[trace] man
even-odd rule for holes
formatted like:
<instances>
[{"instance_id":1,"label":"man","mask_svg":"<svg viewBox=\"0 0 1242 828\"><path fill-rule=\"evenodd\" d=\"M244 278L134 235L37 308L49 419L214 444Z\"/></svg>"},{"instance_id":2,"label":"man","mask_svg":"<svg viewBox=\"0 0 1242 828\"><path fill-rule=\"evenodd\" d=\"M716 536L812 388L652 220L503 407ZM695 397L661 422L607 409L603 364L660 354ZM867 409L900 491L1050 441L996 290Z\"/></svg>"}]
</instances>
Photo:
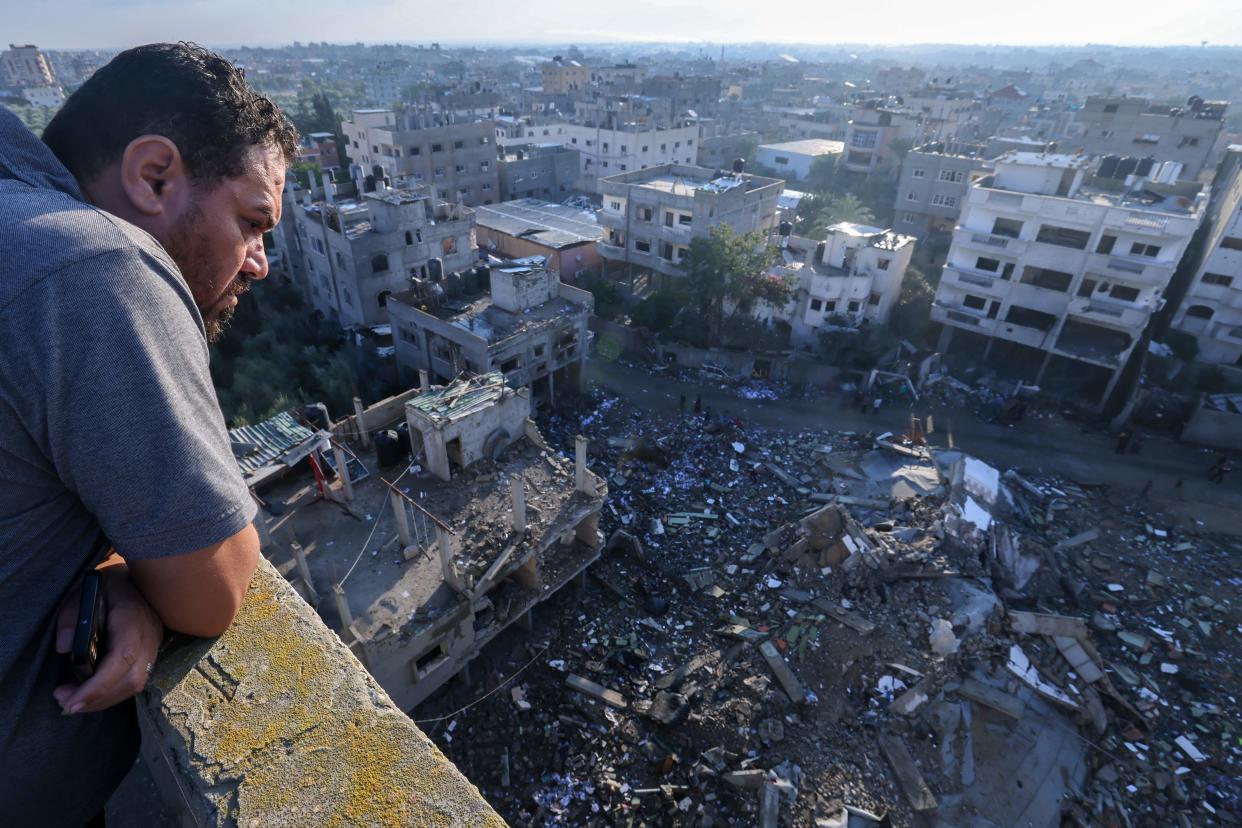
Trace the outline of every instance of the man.
<instances>
[{"instance_id":1,"label":"man","mask_svg":"<svg viewBox=\"0 0 1242 828\"><path fill-rule=\"evenodd\" d=\"M258 559L254 506L233 459L208 369L208 340L218 336L249 281L268 274L261 236L279 220L285 167L296 154L296 134L271 101L249 89L241 72L218 56L191 44L156 44L123 52L72 95L38 140L8 112L0 110L0 413L0 799L4 825L78 826L100 819L104 802L134 762L138 738L132 696L144 687L165 628L194 635L218 635L232 622ZM102 537L114 550L102 568L107 607L107 648L92 678L77 686L57 674L76 610L75 591L84 573L96 566Z\"/></svg>"}]
</instances>

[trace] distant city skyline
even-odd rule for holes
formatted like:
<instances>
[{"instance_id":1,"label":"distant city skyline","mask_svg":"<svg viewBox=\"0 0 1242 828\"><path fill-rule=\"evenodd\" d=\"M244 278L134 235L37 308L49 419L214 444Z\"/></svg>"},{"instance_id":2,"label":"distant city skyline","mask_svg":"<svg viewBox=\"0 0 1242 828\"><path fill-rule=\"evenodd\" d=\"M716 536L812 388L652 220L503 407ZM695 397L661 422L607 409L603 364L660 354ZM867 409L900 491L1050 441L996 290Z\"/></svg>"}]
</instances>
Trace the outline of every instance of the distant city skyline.
<instances>
[{"instance_id":1,"label":"distant city skyline","mask_svg":"<svg viewBox=\"0 0 1242 828\"><path fill-rule=\"evenodd\" d=\"M33 43L49 49L121 48L145 42L188 39L220 47L245 45L280 46L296 41L388 43L617 43L626 41L712 44L765 42L809 44L1074 46L1090 43L1125 46L1195 45L1204 40L1213 45L1242 45L1242 18L1237 0L1184 0L1178 3L1140 4L1118 0L1103 2L1052 0L1020 9L983 0L938 4L909 0L844 8L806 0L761 5L751 0L718 0L709 7L697 3L633 0L623 8L550 0L518 7L495 0L465 0L450 4L411 0L375 0L360 4L306 0L272 0L260 5L248 0L65 0L6 7L4 38L13 43Z\"/></svg>"}]
</instances>

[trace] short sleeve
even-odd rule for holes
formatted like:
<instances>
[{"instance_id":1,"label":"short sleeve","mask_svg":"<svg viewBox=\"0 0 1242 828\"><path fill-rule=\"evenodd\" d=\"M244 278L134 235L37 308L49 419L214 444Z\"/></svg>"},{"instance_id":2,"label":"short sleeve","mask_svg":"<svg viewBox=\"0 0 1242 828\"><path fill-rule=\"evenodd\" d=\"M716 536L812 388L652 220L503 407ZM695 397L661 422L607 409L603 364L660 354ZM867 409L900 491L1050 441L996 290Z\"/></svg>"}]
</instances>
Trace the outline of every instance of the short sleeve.
<instances>
[{"instance_id":1,"label":"short sleeve","mask_svg":"<svg viewBox=\"0 0 1242 828\"><path fill-rule=\"evenodd\" d=\"M147 251L137 248L113 251L82 261L47 277L51 282L27 308L8 308L28 317L22 328L38 338L23 356L33 385L41 386L45 410L43 444L60 479L100 524L107 537L125 558L146 559L181 554L218 543L238 532L253 520L256 509L233 456L209 371L209 357L201 320L186 284L167 262Z\"/></svg>"}]
</instances>

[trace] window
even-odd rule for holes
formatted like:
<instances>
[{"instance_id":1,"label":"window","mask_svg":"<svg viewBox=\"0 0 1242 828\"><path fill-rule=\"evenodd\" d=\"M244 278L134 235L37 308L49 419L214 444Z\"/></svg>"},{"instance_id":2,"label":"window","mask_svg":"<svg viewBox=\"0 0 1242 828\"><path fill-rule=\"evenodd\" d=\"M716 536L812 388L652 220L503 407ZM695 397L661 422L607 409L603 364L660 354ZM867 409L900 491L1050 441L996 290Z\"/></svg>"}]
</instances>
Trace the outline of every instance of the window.
<instances>
[{"instance_id":1,"label":"window","mask_svg":"<svg viewBox=\"0 0 1242 828\"><path fill-rule=\"evenodd\" d=\"M412 156L416 156L421 155L421 147L413 146L408 148L408 154Z\"/></svg>"},{"instance_id":2,"label":"window","mask_svg":"<svg viewBox=\"0 0 1242 828\"><path fill-rule=\"evenodd\" d=\"M788 165L789 161L788 157L780 156L774 156L774 162L778 165Z\"/></svg>"},{"instance_id":3,"label":"window","mask_svg":"<svg viewBox=\"0 0 1242 828\"><path fill-rule=\"evenodd\" d=\"M641 151L646 154L649 150L649 146L647 145L643 145Z\"/></svg>"},{"instance_id":4,"label":"window","mask_svg":"<svg viewBox=\"0 0 1242 828\"><path fill-rule=\"evenodd\" d=\"M1191 305L1186 312L1186 317L1199 319L1210 320L1214 314L1213 309L1203 305Z\"/></svg>"},{"instance_id":5,"label":"window","mask_svg":"<svg viewBox=\"0 0 1242 828\"><path fill-rule=\"evenodd\" d=\"M443 145L438 143L433 143L430 150L434 153L438 153L443 151Z\"/></svg>"},{"instance_id":6,"label":"window","mask_svg":"<svg viewBox=\"0 0 1242 828\"><path fill-rule=\"evenodd\" d=\"M626 153L627 151L627 146L625 145L621 145L620 148L620 152L622 153Z\"/></svg>"},{"instance_id":7,"label":"window","mask_svg":"<svg viewBox=\"0 0 1242 828\"><path fill-rule=\"evenodd\" d=\"M1133 144L1154 145L1159 143L1160 137L1158 134L1145 134L1134 137Z\"/></svg>"},{"instance_id":8,"label":"window","mask_svg":"<svg viewBox=\"0 0 1242 828\"><path fill-rule=\"evenodd\" d=\"M666 152L667 150L667 144L661 144L660 147L660 151L662 152Z\"/></svg>"},{"instance_id":9,"label":"window","mask_svg":"<svg viewBox=\"0 0 1242 828\"><path fill-rule=\"evenodd\" d=\"M938 181L945 182L958 183L963 180L963 174L961 171L949 170L940 170L938 177Z\"/></svg>"},{"instance_id":10,"label":"window","mask_svg":"<svg viewBox=\"0 0 1242 828\"><path fill-rule=\"evenodd\" d=\"M611 210L618 211L622 210L622 203L618 200L609 200L609 206Z\"/></svg>"},{"instance_id":11,"label":"window","mask_svg":"<svg viewBox=\"0 0 1242 828\"><path fill-rule=\"evenodd\" d=\"M975 310L983 310L986 306L986 298L972 295L966 295L963 299L962 303L963 307Z\"/></svg>"},{"instance_id":12,"label":"window","mask_svg":"<svg viewBox=\"0 0 1242 828\"><path fill-rule=\"evenodd\" d=\"M1231 286L1233 277L1220 274L1205 272L1201 280L1203 284L1227 287Z\"/></svg>"},{"instance_id":13,"label":"window","mask_svg":"<svg viewBox=\"0 0 1242 828\"><path fill-rule=\"evenodd\" d=\"M385 308L389 297L391 296L392 292L391 290L384 290L379 293L377 297L377 303L379 308Z\"/></svg>"},{"instance_id":14,"label":"window","mask_svg":"<svg viewBox=\"0 0 1242 828\"><path fill-rule=\"evenodd\" d=\"M1150 257L1155 258L1159 253L1162 248L1158 245L1147 244L1139 242L1132 243L1130 251L1131 255Z\"/></svg>"},{"instance_id":15,"label":"window","mask_svg":"<svg viewBox=\"0 0 1242 828\"><path fill-rule=\"evenodd\" d=\"M605 160L601 162L601 166L605 168L609 168L609 162Z\"/></svg>"},{"instance_id":16,"label":"window","mask_svg":"<svg viewBox=\"0 0 1242 828\"><path fill-rule=\"evenodd\" d=\"M1017 305L1011 305L1005 318L1005 322L1044 331L1050 330L1055 326L1058 317L1056 315Z\"/></svg>"},{"instance_id":17,"label":"window","mask_svg":"<svg viewBox=\"0 0 1242 828\"><path fill-rule=\"evenodd\" d=\"M876 146L878 133L874 131L855 131L851 141L852 145L859 148L872 148Z\"/></svg>"},{"instance_id":18,"label":"window","mask_svg":"<svg viewBox=\"0 0 1242 828\"><path fill-rule=\"evenodd\" d=\"M1119 106L1118 104L1106 104L1103 108L1104 113L1109 113L1109 114L1118 112Z\"/></svg>"},{"instance_id":19,"label":"window","mask_svg":"<svg viewBox=\"0 0 1242 828\"><path fill-rule=\"evenodd\" d=\"M436 178L440 178L444 176L445 172L445 168L435 168L434 175Z\"/></svg>"},{"instance_id":20,"label":"window","mask_svg":"<svg viewBox=\"0 0 1242 828\"><path fill-rule=\"evenodd\" d=\"M1103 235L1100 240L1096 252L1102 254L1112 254L1116 240L1116 236L1112 235Z\"/></svg>"},{"instance_id":21,"label":"window","mask_svg":"<svg viewBox=\"0 0 1242 828\"><path fill-rule=\"evenodd\" d=\"M442 253L446 255L457 253L457 238L453 236L449 236L442 240L441 244L442 248Z\"/></svg>"},{"instance_id":22,"label":"window","mask_svg":"<svg viewBox=\"0 0 1242 828\"><path fill-rule=\"evenodd\" d=\"M1000 264L999 260L986 257L978 257L976 264L976 269L989 272L999 272Z\"/></svg>"},{"instance_id":23,"label":"window","mask_svg":"<svg viewBox=\"0 0 1242 828\"><path fill-rule=\"evenodd\" d=\"M882 271L887 271L889 268L892 259L884 258L879 258L877 264L878 269Z\"/></svg>"},{"instance_id":24,"label":"window","mask_svg":"<svg viewBox=\"0 0 1242 828\"><path fill-rule=\"evenodd\" d=\"M860 304L858 300L853 300L848 303L848 312L853 313L857 312L860 308Z\"/></svg>"},{"instance_id":25,"label":"window","mask_svg":"<svg viewBox=\"0 0 1242 828\"><path fill-rule=\"evenodd\" d=\"M627 169L627 165L625 164L620 164L619 167L622 171L626 171Z\"/></svg>"},{"instance_id":26,"label":"window","mask_svg":"<svg viewBox=\"0 0 1242 828\"><path fill-rule=\"evenodd\" d=\"M464 173L466 169L464 165L460 164L455 164L455 173Z\"/></svg>"},{"instance_id":27,"label":"window","mask_svg":"<svg viewBox=\"0 0 1242 828\"><path fill-rule=\"evenodd\" d=\"M1097 282L1093 279L1085 278L1081 283L1077 292L1077 296L1083 298L1089 298L1093 295Z\"/></svg>"},{"instance_id":28,"label":"window","mask_svg":"<svg viewBox=\"0 0 1242 828\"><path fill-rule=\"evenodd\" d=\"M381 253L372 257L371 262L371 268L373 273L376 273L388 270L389 265L387 256Z\"/></svg>"},{"instance_id":29,"label":"window","mask_svg":"<svg viewBox=\"0 0 1242 828\"><path fill-rule=\"evenodd\" d=\"M1118 301L1131 302L1135 301L1138 297L1140 293L1139 289L1133 287L1121 285L1113 285L1109 294L1111 298Z\"/></svg>"},{"instance_id":30,"label":"window","mask_svg":"<svg viewBox=\"0 0 1242 828\"><path fill-rule=\"evenodd\" d=\"M906 197L907 201L917 201L918 199L917 195L913 192L908 192Z\"/></svg>"},{"instance_id":31,"label":"window","mask_svg":"<svg viewBox=\"0 0 1242 828\"><path fill-rule=\"evenodd\" d=\"M1059 227L1051 225L1042 225L1036 238L1038 242L1082 250L1086 249L1090 236L1089 232Z\"/></svg>"},{"instance_id":32,"label":"window","mask_svg":"<svg viewBox=\"0 0 1242 828\"><path fill-rule=\"evenodd\" d=\"M594 142L590 139L586 139L585 142L585 146L590 147L594 146Z\"/></svg>"},{"instance_id":33,"label":"window","mask_svg":"<svg viewBox=\"0 0 1242 828\"><path fill-rule=\"evenodd\" d=\"M925 178L926 174L926 170L923 168L914 168L912 171L912 178L917 179L921 179Z\"/></svg>"},{"instance_id":34,"label":"window","mask_svg":"<svg viewBox=\"0 0 1242 828\"><path fill-rule=\"evenodd\" d=\"M1242 238L1234 237L1224 237L1221 241L1219 245L1220 248L1231 250L1242 250Z\"/></svg>"},{"instance_id":35,"label":"window","mask_svg":"<svg viewBox=\"0 0 1242 828\"><path fill-rule=\"evenodd\" d=\"M1183 136L1180 140L1178 146L1179 148L1188 146L1195 147L1199 145L1199 138L1191 136Z\"/></svg>"},{"instance_id":36,"label":"window","mask_svg":"<svg viewBox=\"0 0 1242 828\"><path fill-rule=\"evenodd\" d=\"M673 258L673 254L674 246L670 243L666 241L660 241L660 258L671 261Z\"/></svg>"},{"instance_id":37,"label":"window","mask_svg":"<svg viewBox=\"0 0 1242 828\"><path fill-rule=\"evenodd\" d=\"M577 145L578 141L577 137L572 137L571 139L571 143Z\"/></svg>"},{"instance_id":38,"label":"window","mask_svg":"<svg viewBox=\"0 0 1242 828\"><path fill-rule=\"evenodd\" d=\"M692 214L682 213L678 215L678 225L685 227L692 226L693 218Z\"/></svg>"},{"instance_id":39,"label":"window","mask_svg":"<svg viewBox=\"0 0 1242 828\"><path fill-rule=\"evenodd\" d=\"M346 267L344 258L338 250L335 254L337 264L341 269L345 269Z\"/></svg>"},{"instance_id":40,"label":"window","mask_svg":"<svg viewBox=\"0 0 1242 828\"><path fill-rule=\"evenodd\" d=\"M479 145L486 145L490 143L490 136L482 136L479 140Z\"/></svg>"},{"instance_id":41,"label":"window","mask_svg":"<svg viewBox=\"0 0 1242 828\"><path fill-rule=\"evenodd\" d=\"M881 294L873 292L869 295L868 300L868 304L873 306L877 306L880 302L881 298Z\"/></svg>"},{"instance_id":42,"label":"window","mask_svg":"<svg viewBox=\"0 0 1242 828\"><path fill-rule=\"evenodd\" d=\"M822 311L823 303L820 299L812 299L810 303L810 309L813 311L818 312Z\"/></svg>"},{"instance_id":43,"label":"window","mask_svg":"<svg viewBox=\"0 0 1242 828\"><path fill-rule=\"evenodd\" d=\"M934 194L932 198L932 205L935 206L956 207L958 202L958 197L941 194Z\"/></svg>"},{"instance_id":44,"label":"window","mask_svg":"<svg viewBox=\"0 0 1242 828\"><path fill-rule=\"evenodd\" d=\"M378 155L379 153L378 147L376 145L372 145L371 149L373 154L374 154Z\"/></svg>"},{"instance_id":45,"label":"window","mask_svg":"<svg viewBox=\"0 0 1242 828\"><path fill-rule=\"evenodd\" d=\"M676 141L674 144L674 148L678 150L681 146L681 141Z\"/></svg>"},{"instance_id":46,"label":"window","mask_svg":"<svg viewBox=\"0 0 1242 828\"><path fill-rule=\"evenodd\" d=\"M992 230L992 234L1009 238L1019 238L1023 223L1022 221L1006 218L996 218Z\"/></svg>"},{"instance_id":47,"label":"window","mask_svg":"<svg viewBox=\"0 0 1242 828\"><path fill-rule=\"evenodd\" d=\"M687 139L686 143L688 148L694 145L694 143L693 139Z\"/></svg>"},{"instance_id":48,"label":"window","mask_svg":"<svg viewBox=\"0 0 1242 828\"><path fill-rule=\"evenodd\" d=\"M1115 133L1114 130L1105 129L1100 131L1099 137L1107 139L1114 137Z\"/></svg>"},{"instance_id":49,"label":"window","mask_svg":"<svg viewBox=\"0 0 1242 828\"><path fill-rule=\"evenodd\" d=\"M481 187L482 192L490 192L492 189L492 185L489 183L484 183Z\"/></svg>"},{"instance_id":50,"label":"window","mask_svg":"<svg viewBox=\"0 0 1242 828\"><path fill-rule=\"evenodd\" d=\"M634 247L635 251L643 253L651 253L651 248L650 241L642 239L634 239Z\"/></svg>"},{"instance_id":51,"label":"window","mask_svg":"<svg viewBox=\"0 0 1242 828\"><path fill-rule=\"evenodd\" d=\"M918 215L914 213L903 213L903 221L908 224L915 224L918 220Z\"/></svg>"},{"instance_id":52,"label":"window","mask_svg":"<svg viewBox=\"0 0 1242 828\"><path fill-rule=\"evenodd\" d=\"M1044 268L1027 266L1023 271L1021 279L1023 283L1061 292L1067 292L1073 279L1073 274Z\"/></svg>"},{"instance_id":53,"label":"window","mask_svg":"<svg viewBox=\"0 0 1242 828\"><path fill-rule=\"evenodd\" d=\"M404 235L405 240L405 244L408 246L414 244L413 235L410 231L406 231Z\"/></svg>"},{"instance_id":54,"label":"window","mask_svg":"<svg viewBox=\"0 0 1242 828\"><path fill-rule=\"evenodd\" d=\"M486 172L490 170L490 161L482 161L480 164L480 171Z\"/></svg>"},{"instance_id":55,"label":"window","mask_svg":"<svg viewBox=\"0 0 1242 828\"><path fill-rule=\"evenodd\" d=\"M654 213L653 208L649 206L636 206L636 218L641 221L648 222L652 221Z\"/></svg>"}]
</instances>

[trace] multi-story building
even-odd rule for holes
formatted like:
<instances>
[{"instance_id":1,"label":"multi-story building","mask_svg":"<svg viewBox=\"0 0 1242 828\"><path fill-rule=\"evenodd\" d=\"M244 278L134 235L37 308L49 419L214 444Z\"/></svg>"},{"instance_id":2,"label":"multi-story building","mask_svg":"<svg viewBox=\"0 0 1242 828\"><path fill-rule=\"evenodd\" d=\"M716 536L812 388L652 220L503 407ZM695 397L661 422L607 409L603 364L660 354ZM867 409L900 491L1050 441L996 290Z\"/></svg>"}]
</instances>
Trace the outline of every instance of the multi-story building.
<instances>
[{"instance_id":1,"label":"multi-story building","mask_svg":"<svg viewBox=\"0 0 1242 828\"><path fill-rule=\"evenodd\" d=\"M1198 343L1198 360L1209 363L1242 367L1242 146L1234 145L1229 148L1214 185L1216 205L1209 209L1211 225L1187 293L1173 319L1174 328L1195 337Z\"/></svg>"},{"instance_id":2,"label":"multi-story building","mask_svg":"<svg viewBox=\"0 0 1242 828\"><path fill-rule=\"evenodd\" d=\"M593 73L595 82L600 86L613 87L618 91L637 91L642 81L646 76L646 68L636 64L627 62L622 64L596 68Z\"/></svg>"},{"instance_id":3,"label":"multi-story building","mask_svg":"<svg viewBox=\"0 0 1242 828\"><path fill-rule=\"evenodd\" d=\"M929 86L903 96L903 104L906 109L921 115L921 138L926 141L951 141L957 137L960 128L979 106L972 93L954 88L940 88Z\"/></svg>"},{"instance_id":4,"label":"multi-story building","mask_svg":"<svg viewBox=\"0 0 1242 828\"><path fill-rule=\"evenodd\" d=\"M584 90L591 84L592 72L588 67L574 60L567 60L558 55L550 61L542 65L541 70L543 91L549 93L556 94L575 93Z\"/></svg>"},{"instance_id":5,"label":"multi-story building","mask_svg":"<svg viewBox=\"0 0 1242 828\"><path fill-rule=\"evenodd\" d=\"M1101 156L1112 155L1141 158L1149 157L1159 161L1174 161L1183 164L1181 179L1196 179L1211 167L1218 141L1222 138L1228 101L1206 101L1193 95L1184 106L1173 107L1153 104L1145 98L1090 96L1074 120L1080 132L1071 140L1087 154Z\"/></svg>"},{"instance_id":6,"label":"multi-story building","mask_svg":"<svg viewBox=\"0 0 1242 828\"><path fill-rule=\"evenodd\" d=\"M650 76L641 81L640 90L642 95L657 99L669 121L687 117L694 118L715 118L718 113L722 87L721 78L717 76L685 76L677 74Z\"/></svg>"},{"instance_id":7,"label":"multi-story building","mask_svg":"<svg viewBox=\"0 0 1242 828\"><path fill-rule=\"evenodd\" d=\"M298 149L298 157L300 161L319 165L323 169L336 169L340 167L341 161L336 142L335 134L328 132L314 132L301 137Z\"/></svg>"},{"instance_id":8,"label":"multi-story building","mask_svg":"<svg viewBox=\"0 0 1242 828\"><path fill-rule=\"evenodd\" d=\"M759 132L741 132L723 135L715 134L705 134L706 131L700 123L700 135L696 155L696 162L699 166L717 169L729 169L737 159L746 157L749 153L754 152L759 143Z\"/></svg>"},{"instance_id":9,"label":"multi-story building","mask_svg":"<svg viewBox=\"0 0 1242 828\"><path fill-rule=\"evenodd\" d=\"M555 271L525 261L478 267L453 279L414 279L410 288L393 296L389 302L398 367L407 373L422 371L447 383L464 372L479 374L501 371L507 383L514 388L529 387L535 405L554 404L556 388L580 390L589 335L587 323L595 305L592 293L561 282Z\"/></svg>"},{"instance_id":10,"label":"multi-story building","mask_svg":"<svg viewBox=\"0 0 1242 828\"><path fill-rule=\"evenodd\" d=\"M342 123L342 133L350 145L347 153L357 167L356 175L372 175L378 166L389 179L409 179L414 185L426 185L439 199L471 206L492 203L500 199L497 165L496 128L492 121L459 121L452 115L412 107L395 110L389 109L353 110L350 119Z\"/></svg>"},{"instance_id":11,"label":"multi-story building","mask_svg":"<svg viewBox=\"0 0 1242 828\"><path fill-rule=\"evenodd\" d=\"M57 85L57 80L48 60L37 46L29 44L25 45L10 44L9 49L0 56L0 64L6 85L19 88L36 87L53 87Z\"/></svg>"},{"instance_id":12,"label":"multi-story building","mask_svg":"<svg viewBox=\"0 0 1242 828\"><path fill-rule=\"evenodd\" d=\"M1101 403L1108 398L1131 352L1157 309L1187 244L1202 220L1205 196L1196 182L1159 183L1145 179L1133 184L1089 174L1098 162L1085 156L1013 152L995 159L995 174L983 177L970 190L933 303L932 320L944 324L939 349L974 347L1038 384L1071 386L1073 393Z\"/></svg>"},{"instance_id":13,"label":"multi-story building","mask_svg":"<svg viewBox=\"0 0 1242 828\"><path fill-rule=\"evenodd\" d=\"M573 192L580 174L580 155L578 151L558 143L538 144L507 145L498 160L498 166L501 202L524 198L563 199Z\"/></svg>"},{"instance_id":14,"label":"multi-story building","mask_svg":"<svg viewBox=\"0 0 1242 828\"><path fill-rule=\"evenodd\" d=\"M847 126L845 141L844 168L852 172L871 174L889 174L895 171L900 159L898 148L902 142L908 146L921 139L921 115L905 110L876 104L856 107Z\"/></svg>"},{"instance_id":15,"label":"multi-story building","mask_svg":"<svg viewBox=\"0 0 1242 828\"><path fill-rule=\"evenodd\" d=\"M664 129L653 129L630 124L620 125L615 128L578 124L561 124L559 140L566 146L579 152L580 166L578 189L591 193L600 193L600 180L617 174L654 168L669 164L693 165L697 153L698 127L691 122Z\"/></svg>"},{"instance_id":16,"label":"multi-story building","mask_svg":"<svg viewBox=\"0 0 1242 828\"><path fill-rule=\"evenodd\" d=\"M667 164L656 167L628 172L599 180L604 205L598 216L607 237L599 243L607 275L627 278L632 286L641 274L654 274L659 278L681 278L684 274L680 265L693 238L706 236L714 226L727 225L740 234L756 231L769 232L778 223L778 198L785 184L782 180L738 172L721 174L708 168L682 164Z\"/></svg>"},{"instance_id":17,"label":"multi-story building","mask_svg":"<svg viewBox=\"0 0 1242 828\"><path fill-rule=\"evenodd\" d=\"M329 174L325 172L322 187L303 192L290 181L285 188L284 220L275 235L278 250L313 307L342 327L369 327L387 323L389 296L409 289L412 278L431 278L472 267L476 260L473 211L459 204L447 203L433 197L426 188L390 187L379 181L376 190L355 198L342 198Z\"/></svg>"},{"instance_id":18,"label":"multi-story building","mask_svg":"<svg viewBox=\"0 0 1242 828\"><path fill-rule=\"evenodd\" d=\"M844 142L813 138L773 144L760 144L756 150L755 163L768 170L775 171L787 180L805 181L809 178L813 164L821 157L840 156L844 150Z\"/></svg>"},{"instance_id":19,"label":"multi-story building","mask_svg":"<svg viewBox=\"0 0 1242 828\"><path fill-rule=\"evenodd\" d=\"M28 103L34 106L50 108L57 108L63 103L66 97L64 90L58 85L52 86L26 87L22 89L22 94Z\"/></svg>"},{"instance_id":20,"label":"multi-story building","mask_svg":"<svg viewBox=\"0 0 1242 828\"><path fill-rule=\"evenodd\" d=\"M905 273L913 254L916 239L876 227L844 222L829 226L823 241L796 237L780 237L782 261L772 271L793 283L794 293L788 305L775 315L790 324L791 344L797 347L814 346L822 329L835 326L856 326L864 322L883 324L887 322L900 296Z\"/></svg>"},{"instance_id":21,"label":"multi-story building","mask_svg":"<svg viewBox=\"0 0 1242 828\"><path fill-rule=\"evenodd\" d=\"M971 182L985 167L985 146L977 144L936 142L912 149L903 159L894 208L894 230L923 239L933 232L951 231L957 222Z\"/></svg>"}]
</instances>

